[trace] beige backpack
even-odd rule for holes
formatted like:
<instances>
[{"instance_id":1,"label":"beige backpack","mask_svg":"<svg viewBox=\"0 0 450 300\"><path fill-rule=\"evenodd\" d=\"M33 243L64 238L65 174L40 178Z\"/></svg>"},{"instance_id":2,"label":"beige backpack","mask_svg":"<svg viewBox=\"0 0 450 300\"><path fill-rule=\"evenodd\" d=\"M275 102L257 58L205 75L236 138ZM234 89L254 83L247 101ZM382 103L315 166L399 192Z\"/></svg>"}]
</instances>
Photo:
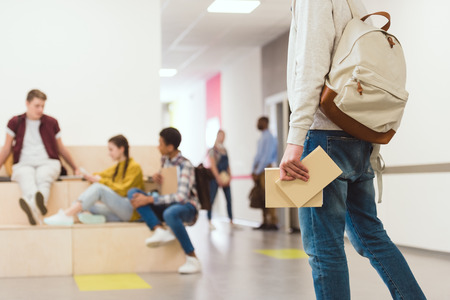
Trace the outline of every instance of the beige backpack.
<instances>
[{"instance_id":1,"label":"beige backpack","mask_svg":"<svg viewBox=\"0 0 450 300\"><path fill-rule=\"evenodd\" d=\"M386 31L390 28L390 15L385 12L379 12L367 15L360 19L352 5L348 0L353 18L347 25L340 40L333 58L331 68L326 80L321 97L320 108L328 118L345 131L359 139L379 144L387 144L391 139L399 127L408 97L408 93L405 89L406 79L406 65L402 47L396 37ZM364 22L369 16L378 15L386 17L389 21L382 28L378 28Z\"/></svg>"}]
</instances>

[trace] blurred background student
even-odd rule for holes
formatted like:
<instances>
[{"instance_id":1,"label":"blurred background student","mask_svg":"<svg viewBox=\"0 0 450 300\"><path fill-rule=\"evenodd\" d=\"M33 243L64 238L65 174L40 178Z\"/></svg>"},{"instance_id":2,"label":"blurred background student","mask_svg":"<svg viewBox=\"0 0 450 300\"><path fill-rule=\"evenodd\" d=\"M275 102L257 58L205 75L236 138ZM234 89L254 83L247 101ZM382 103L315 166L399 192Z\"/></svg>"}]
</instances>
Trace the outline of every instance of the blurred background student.
<instances>
[{"instance_id":1,"label":"blurred background student","mask_svg":"<svg viewBox=\"0 0 450 300\"><path fill-rule=\"evenodd\" d=\"M209 223L210 229L214 231L215 227L211 222L212 214L212 209L217 192L220 186L223 190L225 196L227 204L227 211L230 222L233 226L232 207L232 203L230 186L231 178L231 173L229 165L229 160L226 148L224 147L225 133L223 130L219 130L217 134L216 140L213 148L209 149L208 155L210 162L210 168L214 176L214 178L210 180L210 189L211 209L207 212Z\"/></svg>"}]
</instances>

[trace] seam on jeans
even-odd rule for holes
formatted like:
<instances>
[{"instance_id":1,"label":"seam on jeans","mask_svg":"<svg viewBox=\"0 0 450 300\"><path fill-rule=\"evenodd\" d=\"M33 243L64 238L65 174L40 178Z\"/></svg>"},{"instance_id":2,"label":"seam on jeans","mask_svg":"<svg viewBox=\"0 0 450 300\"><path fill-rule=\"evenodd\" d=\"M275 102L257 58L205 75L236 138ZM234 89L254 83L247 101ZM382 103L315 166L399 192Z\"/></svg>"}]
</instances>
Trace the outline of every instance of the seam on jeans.
<instances>
[{"instance_id":1,"label":"seam on jeans","mask_svg":"<svg viewBox=\"0 0 450 300\"><path fill-rule=\"evenodd\" d=\"M317 264L319 272L319 279L321 287L320 289L322 294L322 299L325 299L325 293L324 288L325 286L323 273L321 267L320 258L319 260L319 255L317 255L316 235L315 221L314 223L313 212L313 208L309 208L311 224L312 224L313 244L315 255L315 259L317 260Z\"/></svg>"},{"instance_id":2,"label":"seam on jeans","mask_svg":"<svg viewBox=\"0 0 450 300\"><path fill-rule=\"evenodd\" d=\"M355 224L352 217L352 213L347 209L349 215L352 227L353 227L354 231L358 238L361 243L365 248L372 256L374 260L378 262L378 263L382 268L382 270L386 276L387 276L400 297L402 298L400 299L405 299L400 290L390 275L384 265L380 262L376 256L370 249L363 239L362 238L360 233L357 228L353 225Z\"/></svg>"}]
</instances>

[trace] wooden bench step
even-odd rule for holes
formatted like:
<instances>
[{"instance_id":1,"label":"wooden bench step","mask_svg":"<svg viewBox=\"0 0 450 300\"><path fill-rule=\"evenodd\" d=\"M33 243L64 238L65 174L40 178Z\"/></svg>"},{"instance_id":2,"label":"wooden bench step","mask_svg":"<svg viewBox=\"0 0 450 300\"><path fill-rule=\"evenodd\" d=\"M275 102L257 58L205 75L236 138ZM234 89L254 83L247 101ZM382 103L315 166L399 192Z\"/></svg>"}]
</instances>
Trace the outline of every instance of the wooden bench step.
<instances>
[{"instance_id":1,"label":"wooden bench step","mask_svg":"<svg viewBox=\"0 0 450 300\"><path fill-rule=\"evenodd\" d=\"M0 225L0 278L9 277L58 276L65 276L86 274L152 272L175 272L185 261L185 255L178 241L173 242L158 248L146 248L144 241L152 234L144 223L108 223L99 225L90 225L76 224L71 227L15 225Z\"/></svg>"}]
</instances>

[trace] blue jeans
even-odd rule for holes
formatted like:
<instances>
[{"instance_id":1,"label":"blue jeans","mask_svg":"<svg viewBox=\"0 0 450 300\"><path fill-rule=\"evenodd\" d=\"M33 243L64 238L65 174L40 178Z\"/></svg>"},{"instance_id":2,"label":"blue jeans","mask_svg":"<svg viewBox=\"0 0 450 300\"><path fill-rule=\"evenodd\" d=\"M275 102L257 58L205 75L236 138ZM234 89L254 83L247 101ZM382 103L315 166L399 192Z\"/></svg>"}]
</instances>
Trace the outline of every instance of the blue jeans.
<instances>
[{"instance_id":1,"label":"blue jeans","mask_svg":"<svg viewBox=\"0 0 450 300\"><path fill-rule=\"evenodd\" d=\"M210 192L211 206L211 210L208 210L207 215L208 215L208 219L211 220L212 214L212 207L219 187L217 182L215 179L211 179L209 185L210 183ZM226 198L227 206L228 217L232 220L232 212L231 195L231 191L230 186L228 186L222 188L224 192Z\"/></svg>"},{"instance_id":2,"label":"blue jeans","mask_svg":"<svg viewBox=\"0 0 450 300\"><path fill-rule=\"evenodd\" d=\"M192 222L195 218L198 210L190 203L183 204L177 203L170 204L160 204L162 205L154 204L148 205L137 208L137 211L150 229L153 230L156 225L161 225L163 220L169 226L180 243L185 253L189 254L193 252L194 248L192 244L183 222ZM128 191L128 198L131 199L135 193L141 193L145 195L149 195L147 193L137 188L134 188Z\"/></svg>"},{"instance_id":3,"label":"blue jeans","mask_svg":"<svg viewBox=\"0 0 450 300\"><path fill-rule=\"evenodd\" d=\"M104 215L107 222L113 222L130 221L134 210L130 202L127 197L123 197L121 196L105 185L98 183L93 183L80 195L78 199L82 204L83 210L89 211L94 214Z\"/></svg>"},{"instance_id":4,"label":"blue jeans","mask_svg":"<svg viewBox=\"0 0 450 300\"><path fill-rule=\"evenodd\" d=\"M373 182L374 174L369 161L372 148L372 144L354 138L342 131L310 130L308 134L304 146L303 158L320 145L341 169L343 173L324 189L323 200L323 207L317 208L299 208L300 224L304 249L309 256L317 299L337 299L341 300L350 299L349 277L346 256L344 249L344 231L346 231L350 241L358 253L367 258L379 274L389 289L393 299L426 299L402 254L390 239L377 215Z\"/></svg>"},{"instance_id":5,"label":"blue jeans","mask_svg":"<svg viewBox=\"0 0 450 300\"><path fill-rule=\"evenodd\" d=\"M217 182L215 179L211 179L209 183L210 189L210 194L211 208L207 213L208 219L211 220L212 214L212 207L219 187ZM226 186L228 187L223 187L223 190L226 198L227 204L227 210L228 216L232 221L232 212L231 193L230 186ZM218 161L216 166L219 173L223 171L227 171L229 167L229 163L228 156L226 155L221 155L219 161Z\"/></svg>"}]
</instances>

